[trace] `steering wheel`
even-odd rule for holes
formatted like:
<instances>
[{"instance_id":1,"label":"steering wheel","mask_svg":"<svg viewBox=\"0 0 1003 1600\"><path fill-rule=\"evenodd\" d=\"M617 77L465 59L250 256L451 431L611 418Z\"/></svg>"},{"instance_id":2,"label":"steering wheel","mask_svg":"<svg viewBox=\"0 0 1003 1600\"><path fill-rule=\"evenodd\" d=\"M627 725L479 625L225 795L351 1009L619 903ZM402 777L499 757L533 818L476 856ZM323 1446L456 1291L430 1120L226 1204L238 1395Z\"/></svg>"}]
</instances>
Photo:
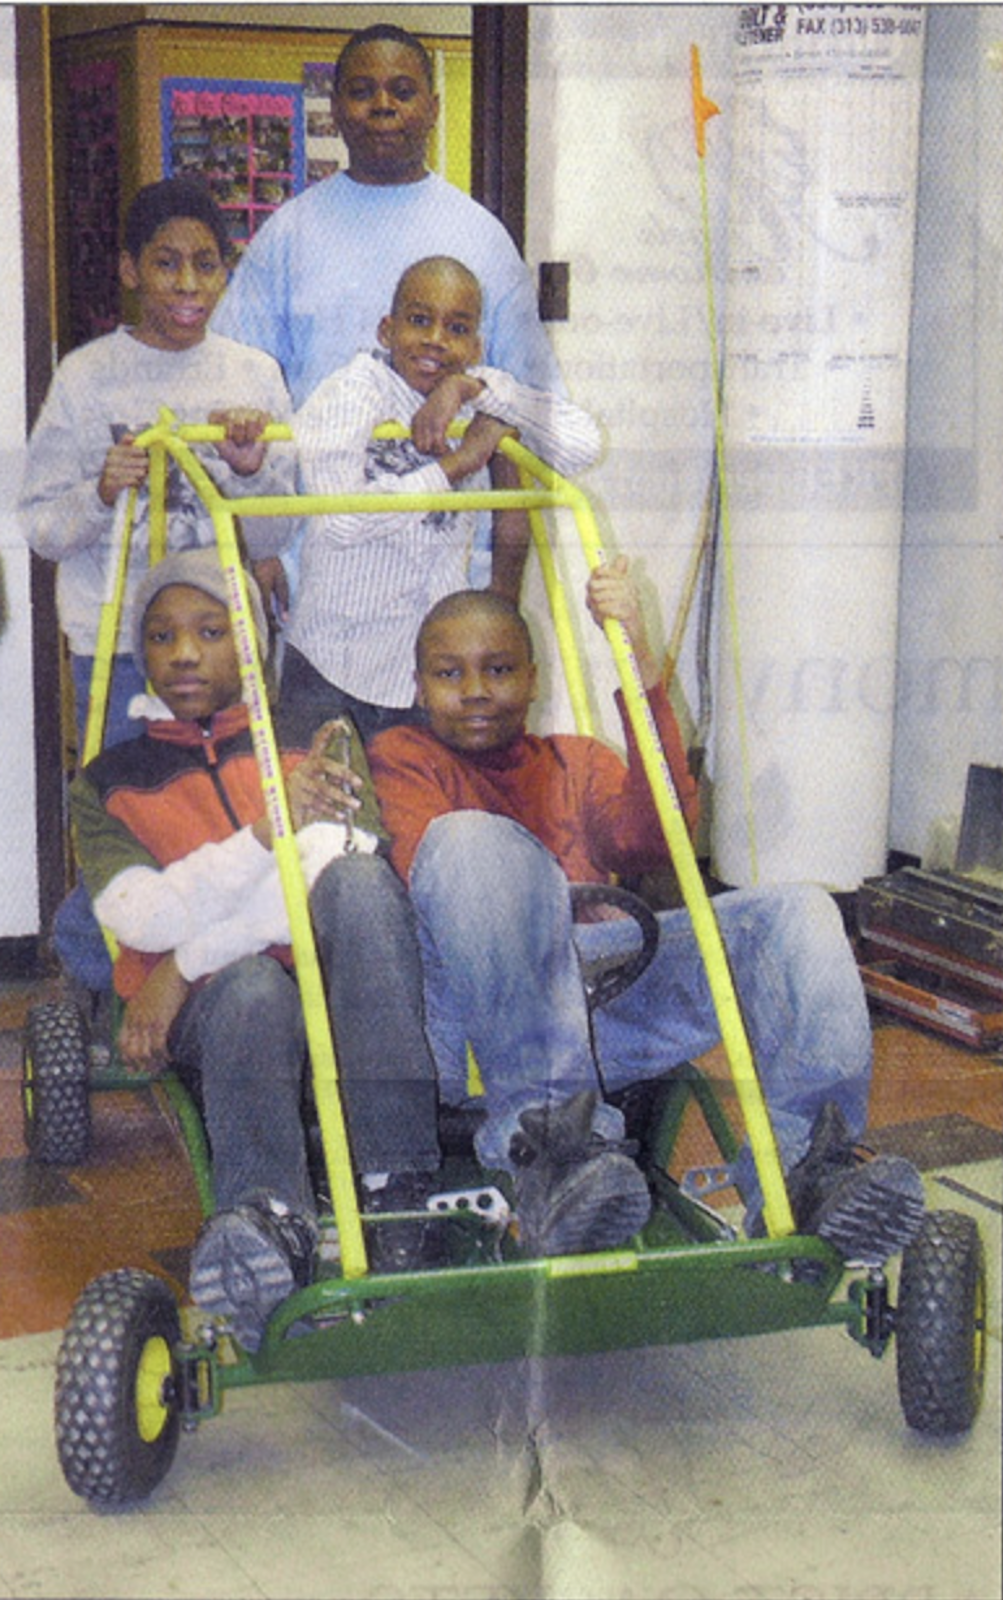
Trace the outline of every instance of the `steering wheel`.
<instances>
[{"instance_id":1,"label":"steering wheel","mask_svg":"<svg viewBox=\"0 0 1003 1600\"><path fill-rule=\"evenodd\" d=\"M641 943L638 948L581 962L584 988L590 1011L608 1003L638 979L650 963L658 946L659 926L656 915L645 901L630 891L609 884L571 884L572 915L579 921L594 920L579 914L598 905L608 906L627 913L640 929Z\"/></svg>"}]
</instances>

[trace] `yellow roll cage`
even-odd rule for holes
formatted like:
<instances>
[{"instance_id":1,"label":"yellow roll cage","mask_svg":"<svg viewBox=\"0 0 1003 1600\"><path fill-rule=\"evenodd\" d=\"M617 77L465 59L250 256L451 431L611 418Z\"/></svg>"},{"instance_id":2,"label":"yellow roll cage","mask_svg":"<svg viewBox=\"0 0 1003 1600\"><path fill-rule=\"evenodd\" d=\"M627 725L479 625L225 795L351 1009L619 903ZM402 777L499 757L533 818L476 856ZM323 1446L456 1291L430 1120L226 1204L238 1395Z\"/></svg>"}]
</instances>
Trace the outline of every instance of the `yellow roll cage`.
<instances>
[{"instance_id":1,"label":"yellow roll cage","mask_svg":"<svg viewBox=\"0 0 1003 1600\"><path fill-rule=\"evenodd\" d=\"M292 828L235 527L235 518L394 511L525 509L542 573L578 732L593 731L589 702L563 585L556 566L543 512L563 508L572 513L589 571L606 561L596 521L587 496L515 440L504 438L501 448L519 470L520 489L420 494L311 495L227 497L219 490L190 445L224 438L221 425L180 425L166 407L155 424L137 437L136 444L150 452L150 557L156 563L166 551L166 485L168 458L173 458L201 498L212 520L227 585L243 688L288 915L312 1067L314 1091L346 1279L364 1276L368 1266L340 1094L332 1031L309 914L307 892ZM702 877L626 630L617 620L605 624L630 719L671 858L704 964L725 1050L764 1197L764 1220L771 1239L795 1232L780 1159L715 914ZM101 617L84 750L85 763L100 751L111 670L123 603L136 492L121 496L116 526L119 548ZM293 439L290 427L272 423L262 436L268 442ZM407 430L389 423L376 431L380 437L403 436Z\"/></svg>"}]
</instances>

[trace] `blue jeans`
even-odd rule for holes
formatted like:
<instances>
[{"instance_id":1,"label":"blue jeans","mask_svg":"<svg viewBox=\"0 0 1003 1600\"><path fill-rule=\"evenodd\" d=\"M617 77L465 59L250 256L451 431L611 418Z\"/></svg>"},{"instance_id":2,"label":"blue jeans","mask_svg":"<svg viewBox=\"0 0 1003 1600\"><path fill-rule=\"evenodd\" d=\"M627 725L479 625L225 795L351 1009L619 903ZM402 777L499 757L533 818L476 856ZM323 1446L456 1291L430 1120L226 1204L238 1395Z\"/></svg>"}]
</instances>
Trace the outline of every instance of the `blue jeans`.
<instances>
[{"instance_id":1,"label":"blue jeans","mask_svg":"<svg viewBox=\"0 0 1003 1600\"><path fill-rule=\"evenodd\" d=\"M420 964L411 907L388 861L377 855L350 855L331 862L313 887L311 908L329 1003L354 1172L435 1170L440 1162L437 1134L435 1069L422 1030ZM272 957L257 954L232 963L191 993L171 1029L170 1058L183 1077L198 1074L212 1156L217 1207L226 1210L262 1188L304 1215L314 1212L302 1122L306 1037L298 987L292 974Z\"/></svg>"},{"instance_id":2,"label":"blue jeans","mask_svg":"<svg viewBox=\"0 0 1003 1600\"><path fill-rule=\"evenodd\" d=\"M53 923L53 944L65 972L90 991L109 990L112 984L112 965L103 936L84 885L78 882L57 909ZM128 719L128 706L133 696L145 690L145 679L129 655L119 654L113 659L102 749L135 737L142 731L142 724ZM71 661L79 760L83 755L94 657L73 655Z\"/></svg>"},{"instance_id":3,"label":"blue jeans","mask_svg":"<svg viewBox=\"0 0 1003 1600\"><path fill-rule=\"evenodd\" d=\"M425 977L426 1024L445 1100L460 1101L466 1094L464 1051L469 1038L484 1082L488 1117L479 1135L478 1151L485 1165L509 1167L508 1144L525 1107L564 1100L584 1088L608 1092L665 1072L720 1042L720 1032L702 959L686 909L659 913L660 941L653 962L633 985L589 1018L581 979L578 953L593 958L638 941L628 921L572 925L568 883L555 858L517 822L485 813L463 810L435 820L427 829L413 864L410 887L418 921ZM836 905L826 892L812 885L738 890L715 898L714 906L785 1170L804 1154L815 1113L828 1098L838 1102L855 1137L865 1127L871 1065L871 1034L864 993ZM759 1184L747 1145L736 1162L735 1181L750 1210L760 1203ZM620 1112L600 1102L594 1126L609 1137L622 1133Z\"/></svg>"}]
</instances>

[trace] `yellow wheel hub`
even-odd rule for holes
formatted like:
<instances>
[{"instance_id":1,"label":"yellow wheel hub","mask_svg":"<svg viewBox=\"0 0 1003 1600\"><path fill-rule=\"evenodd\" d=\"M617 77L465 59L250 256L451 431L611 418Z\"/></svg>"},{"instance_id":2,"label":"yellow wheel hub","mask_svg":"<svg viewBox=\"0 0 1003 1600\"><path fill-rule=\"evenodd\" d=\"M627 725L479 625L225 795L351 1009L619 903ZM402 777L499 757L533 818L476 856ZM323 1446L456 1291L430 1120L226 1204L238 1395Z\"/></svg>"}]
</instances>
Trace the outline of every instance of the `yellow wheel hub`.
<instances>
[{"instance_id":1,"label":"yellow wheel hub","mask_svg":"<svg viewBox=\"0 0 1003 1600\"><path fill-rule=\"evenodd\" d=\"M161 1434L169 1416L169 1410L165 1400L168 1381L171 1375L171 1359L169 1346L161 1336L149 1338L144 1346L137 1370L135 1387L136 1417L138 1432L145 1443L153 1443Z\"/></svg>"},{"instance_id":2,"label":"yellow wheel hub","mask_svg":"<svg viewBox=\"0 0 1003 1600\"><path fill-rule=\"evenodd\" d=\"M973 1331L974 1341L974 1369L977 1380L981 1381L986 1366L987 1316L987 1286L984 1274L977 1281L974 1310L974 1327Z\"/></svg>"}]
</instances>

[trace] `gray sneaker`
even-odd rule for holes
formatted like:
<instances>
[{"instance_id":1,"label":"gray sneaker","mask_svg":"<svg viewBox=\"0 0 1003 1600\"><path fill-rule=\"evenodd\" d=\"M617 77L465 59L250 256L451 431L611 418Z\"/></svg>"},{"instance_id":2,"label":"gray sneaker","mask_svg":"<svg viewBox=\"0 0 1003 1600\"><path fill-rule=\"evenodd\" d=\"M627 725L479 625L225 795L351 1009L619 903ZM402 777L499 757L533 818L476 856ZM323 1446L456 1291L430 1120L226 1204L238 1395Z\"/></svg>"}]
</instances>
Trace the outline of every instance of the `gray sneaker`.
<instances>
[{"instance_id":1,"label":"gray sneaker","mask_svg":"<svg viewBox=\"0 0 1003 1600\"><path fill-rule=\"evenodd\" d=\"M788 1189L798 1231L826 1238L845 1260L880 1266L916 1237L922 1224L925 1205L921 1176L912 1164L900 1156L880 1155L869 1159L856 1148L842 1114L834 1103L826 1102L814 1121L808 1153L788 1174Z\"/></svg>"},{"instance_id":2,"label":"gray sneaker","mask_svg":"<svg viewBox=\"0 0 1003 1600\"><path fill-rule=\"evenodd\" d=\"M914 1239L920 1231L926 1206L920 1173L903 1157L879 1155L839 1174L831 1174L820 1183L817 1207L800 1230L824 1237L845 1260L879 1267Z\"/></svg>"},{"instance_id":3,"label":"gray sneaker","mask_svg":"<svg viewBox=\"0 0 1003 1600\"><path fill-rule=\"evenodd\" d=\"M297 1288L303 1287L311 1280L317 1229L274 1198L264 1197L218 1213L206 1222L197 1238L192 1257L189 1285L191 1297L200 1310L210 1316L222 1318L241 1346L252 1352L259 1349L269 1315Z\"/></svg>"},{"instance_id":4,"label":"gray sneaker","mask_svg":"<svg viewBox=\"0 0 1003 1600\"><path fill-rule=\"evenodd\" d=\"M587 1090L559 1105L525 1110L510 1145L520 1243L525 1254L533 1257L583 1253L616 1248L629 1240L645 1224L651 1212L651 1200L646 1180L629 1153L632 1146L603 1139L592 1131L592 1115L598 1096Z\"/></svg>"}]
</instances>

